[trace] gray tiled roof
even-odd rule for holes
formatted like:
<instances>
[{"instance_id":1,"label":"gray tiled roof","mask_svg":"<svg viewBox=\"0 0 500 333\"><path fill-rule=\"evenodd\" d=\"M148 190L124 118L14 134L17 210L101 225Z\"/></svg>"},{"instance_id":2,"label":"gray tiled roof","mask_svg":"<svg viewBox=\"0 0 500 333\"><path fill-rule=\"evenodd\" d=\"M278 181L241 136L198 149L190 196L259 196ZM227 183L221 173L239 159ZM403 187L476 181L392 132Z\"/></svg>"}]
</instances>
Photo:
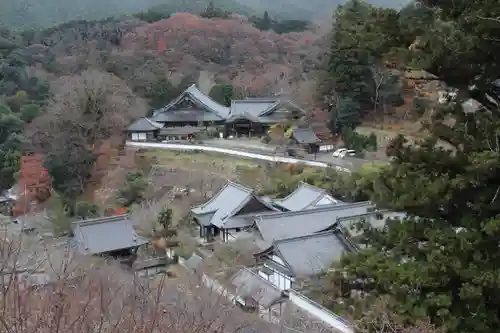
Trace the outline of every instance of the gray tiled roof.
<instances>
[{"instance_id":1,"label":"gray tiled roof","mask_svg":"<svg viewBox=\"0 0 500 333\"><path fill-rule=\"evenodd\" d=\"M122 215L77 221L72 223L73 230L79 251L84 254L98 254L136 247L148 243L148 241L136 235L128 214Z\"/></svg>"},{"instance_id":2,"label":"gray tiled roof","mask_svg":"<svg viewBox=\"0 0 500 333\"><path fill-rule=\"evenodd\" d=\"M289 101L282 101L278 98L248 98L244 100L233 100L230 107L223 106L212 99L203 93L193 84L185 90L180 96L163 108L155 111L152 118L154 121L163 123L170 122L185 122L212 121L216 122L225 120L229 122L244 118L257 122L264 123L276 123L287 119L286 112L277 112L277 115L273 112L282 106L288 106L305 112ZM192 100L201 110L178 110L172 109L186 98Z\"/></svg>"},{"instance_id":3,"label":"gray tiled roof","mask_svg":"<svg viewBox=\"0 0 500 333\"><path fill-rule=\"evenodd\" d=\"M322 189L306 183L300 183L298 187L291 194L284 198L274 200L274 204L284 208L290 211L295 211L302 210L310 206L329 204L337 204L342 202L330 196L326 190Z\"/></svg>"},{"instance_id":4,"label":"gray tiled roof","mask_svg":"<svg viewBox=\"0 0 500 333\"><path fill-rule=\"evenodd\" d=\"M273 214L277 213L279 211L277 210L271 210L273 211L260 212L256 212L245 214L238 215L230 217L226 222L225 221L224 227L229 229L232 228L242 228L251 227L254 223L256 217L264 215ZM265 201L262 202L266 203ZM260 200L262 200L261 197Z\"/></svg>"},{"instance_id":5,"label":"gray tiled roof","mask_svg":"<svg viewBox=\"0 0 500 333\"><path fill-rule=\"evenodd\" d=\"M164 128L160 129L160 135L187 135L197 133L201 131L202 129L196 127L190 126L184 126L182 127L176 127Z\"/></svg>"},{"instance_id":6,"label":"gray tiled roof","mask_svg":"<svg viewBox=\"0 0 500 333\"><path fill-rule=\"evenodd\" d=\"M339 226L344 228L350 236L356 236L362 233L362 230L357 230L356 225L360 220L366 221L371 227L376 228L382 228L385 226L387 219L404 219L407 215L404 213L402 213L385 210L379 210L379 211L367 213L361 215L349 216L338 219ZM380 215L381 219L378 218Z\"/></svg>"},{"instance_id":7,"label":"gray tiled roof","mask_svg":"<svg viewBox=\"0 0 500 333\"><path fill-rule=\"evenodd\" d=\"M163 127L163 125L145 117L138 119L130 125L127 129L129 131L138 131L136 132L143 131L153 131L159 129Z\"/></svg>"},{"instance_id":8,"label":"gray tiled roof","mask_svg":"<svg viewBox=\"0 0 500 333\"><path fill-rule=\"evenodd\" d=\"M282 325L285 328L279 333L296 333L300 332L315 333L341 333L342 331L330 325L325 321L320 319L316 316L306 310L308 307L300 307L289 300L284 303L284 308L281 320ZM332 313L303 295L296 293L301 298L308 303L313 305L312 309L319 308L323 310L323 313L327 313L331 316L337 319L337 321L345 322L346 327L350 324L346 320Z\"/></svg>"},{"instance_id":9,"label":"gray tiled roof","mask_svg":"<svg viewBox=\"0 0 500 333\"><path fill-rule=\"evenodd\" d=\"M236 209L246 202L252 196L253 190L232 182L227 182L223 188L213 197L204 204L194 207L191 211L196 215L205 214L210 212L214 213L210 221L211 224L218 226L222 226L232 213Z\"/></svg>"},{"instance_id":10,"label":"gray tiled roof","mask_svg":"<svg viewBox=\"0 0 500 333\"><path fill-rule=\"evenodd\" d=\"M191 211L195 214L197 221L198 219L198 223L204 226L209 226L211 225L211 221L216 211L205 213L196 214L194 210Z\"/></svg>"},{"instance_id":11,"label":"gray tiled roof","mask_svg":"<svg viewBox=\"0 0 500 333\"><path fill-rule=\"evenodd\" d=\"M298 143L303 144L319 143L321 141L316 135L312 128L309 127L305 128L295 127L292 132L293 137Z\"/></svg>"},{"instance_id":12,"label":"gray tiled roof","mask_svg":"<svg viewBox=\"0 0 500 333\"><path fill-rule=\"evenodd\" d=\"M243 118L262 123L277 123L288 119L288 113L282 112L274 112L282 106L288 106L304 111L288 101L281 101L277 98L248 98L244 100L233 100L231 104L229 117L227 121L232 121Z\"/></svg>"},{"instance_id":13,"label":"gray tiled roof","mask_svg":"<svg viewBox=\"0 0 500 333\"><path fill-rule=\"evenodd\" d=\"M230 117L234 116L243 115L248 115L252 117L257 118L263 114L276 107L281 103L275 99L247 99L245 100L234 100L231 102L230 113Z\"/></svg>"},{"instance_id":14,"label":"gray tiled roof","mask_svg":"<svg viewBox=\"0 0 500 333\"><path fill-rule=\"evenodd\" d=\"M234 215L249 202L253 199L258 201L265 207L262 211L268 210L270 211L274 210L269 204L254 195L253 190L242 185L228 181L222 189L213 197L205 203L192 208L191 211L202 225L214 225L220 228L238 228L253 224L249 222L245 222L243 214L241 220L230 220ZM253 216L259 215L259 212L254 212ZM212 213L208 222L209 216L208 213ZM244 223L244 225L240 225L240 223Z\"/></svg>"},{"instance_id":15,"label":"gray tiled roof","mask_svg":"<svg viewBox=\"0 0 500 333\"><path fill-rule=\"evenodd\" d=\"M204 110L195 110L191 109L185 110L179 109L181 110L174 110L162 112L156 114L152 117L155 121L163 123L174 122L190 122L211 121L215 122L222 121L226 119L212 112Z\"/></svg>"},{"instance_id":16,"label":"gray tiled roof","mask_svg":"<svg viewBox=\"0 0 500 333\"><path fill-rule=\"evenodd\" d=\"M361 203L334 205L327 205L312 209L290 212L279 213L259 216L255 220L256 225L262 237L266 241L274 241L296 237L305 236L325 230L335 224L338 218L364 214L370 209L376 208L371 202L359 202Z\"/></svg>"},{"instance_id":17,"label":"gray tiled roof","mask_svg":"<svg viewBox=\"0 0 500 333\"><path fill-rule=\"evenodd\" d=\"M192 254L192 256L184 262L184 266L192 270L195 270L200 267L201 263L203 262L203 258L199 256L196 254Z\"/></svg>"},{"instance_id":18,"label":"gray tiled roof","mask_svg":"<svg viewBox=\"0 0 500 333\"><path fill-rule=\"evenodd\" d=\"M473 113L483 108L484 107L481 103L474 99L470 98L462 103L462 108L464 113Z\"/></svg>"},{"instance_id":19,"label":"gray tiled roof","mask_svg":"<svg viewBox=\"0 0 500 333\"><path fill-rule=\"evenodd\" d=\"M271 249L288 265L290 272L297 276L306 276L315 275L325 271L335 262L339 261L344 253L354 251L354 247L351 244L345 237L340 230L332 230L328 231L300 237L286 239L274 242Z\"/></svg>"},{"instance_id":20,"label":"gray tiled roof","mask_svg":"<svg viewBox=\"0 0 500 333\"><path fill-rule=\"evenodd\" d=\"M158 111L165 112L177 104L181 101L186 97L190 98L204 106L210 111L217 115L219 119L226 119L229 115L229 108L222 105L213 100L208 96L203 93L194 84L189 87L177 98L161 110Z\"/></svg>"},{"instance_id":21,"label":"gray tiled roof","mask_svg":"<svg viewBox=\"0 0 500 333\"><path fill-rule=\"evenodd\" d=\"M282 294L281 290L268 281L259 276L247 268L242 268L232 277L231 282L236 288L236 295L242 297L249 297L260 304L262 307L267 308L278 302L286 300Z\"/></svg>"}]
</instances>

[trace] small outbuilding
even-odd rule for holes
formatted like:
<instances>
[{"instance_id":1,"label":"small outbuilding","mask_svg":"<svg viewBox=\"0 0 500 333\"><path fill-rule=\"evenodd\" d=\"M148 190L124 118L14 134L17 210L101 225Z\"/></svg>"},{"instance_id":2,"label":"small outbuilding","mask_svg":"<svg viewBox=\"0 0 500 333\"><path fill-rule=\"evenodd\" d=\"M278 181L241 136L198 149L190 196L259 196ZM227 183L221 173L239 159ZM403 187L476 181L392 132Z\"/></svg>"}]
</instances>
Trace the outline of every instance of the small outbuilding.
<instances>
[{"instance_id":1,"label":"small outbuilding","mask_svg":"<svg viewBox=\"0 0 500 333\"><path fill-rule=\"evenodd\" d=\"M311 127L296 127L292 129L291 139L297 144L310 154L318 152L321 140L317 137L315 133Z\"/></svg>"},{"instance_id":2,"label":"small outbuilding","mask_svg":"<svg viewBox=\"0 0 500 333\"><path fill-rule=\"evenodd\" d=\"M127 257L135 255L139 247L148 243L148 240L141 237L136 234L128 214L117 216L103 217L72 222L74 238L78 252L85 255L94 255L118 257Z\"/></svg>"},{"instance_id":3,"label":"small outbuilding","mask_svg":"<svg viewBox=\"0 0 500 333\"><path fill-rule=\"evenodd\" d=\"M134 141L155 141L158 139L158 135L161 128L163 128L163 125L159 123L144 117L137 120L130 125L127 129L127 139Z\"/></svg>"}]
</instances>

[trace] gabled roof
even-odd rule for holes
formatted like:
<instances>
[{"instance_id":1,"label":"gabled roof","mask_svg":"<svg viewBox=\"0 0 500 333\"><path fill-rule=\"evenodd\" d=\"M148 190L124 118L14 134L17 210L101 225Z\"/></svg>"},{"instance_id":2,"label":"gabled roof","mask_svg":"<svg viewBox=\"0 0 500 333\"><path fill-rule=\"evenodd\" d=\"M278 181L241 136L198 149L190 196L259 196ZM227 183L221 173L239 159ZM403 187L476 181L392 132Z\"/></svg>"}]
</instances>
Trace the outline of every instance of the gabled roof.
<instances>
[{"instance_id":1,"label":"gabled roof","mask_svg":"<svg viewBox=\"0 0 500 333\"><path fill-rule=\"evenodd\" d=\"M231 101L230 116L233 117L240 115L247 115L256 118L263 115L279 106L280 105L280 101L276 99L259 99L253 98L255 99L235 100Z\"/></svg>"},{"instance_id":2,"label":"gabled roof","mask_svg":"<svg viewBox=\"0 0 500 333\"><path fill-rule=\"evenodd\" d=\"M230 112L228 107L222 105L213 100L198 89L194 83L186 89L182 94L173 101L159 111L163 112L167 111L181 101L186 97L188 97L202 105L222 119L226 119L229 115Z\"/></svg>"},{"instance_id":3,"label":"gabled roof","mask_svg":"<svg viewBox=\"0 0 500 333\"><path fill-rule=\"evenodd\" d=\"M305 209L309 207L319 206L327 204L341 204L342 202L330 196L326 190L314 186L307 183L300 183L298 187L291 194L284 198L280 199L275 199L273 203L287 210L292 211L296 211Z\"/></svg>"},{"instance_id":4,"label":"gabled roof","mask_svg":"<svg viewBox=\"0 0 500 333\"><path fill-rule=\"evenodd\" d=\"M145 131L153 131L159 129L163 127L163 125L159 123L149 119L145 117L138 119L130 125L127 129L129 131L138 131L136 132Z\"/></svg>"},{"instance_id":5,"label":"gabled roof","mask_svg":"<svg viewBox=\"0 0 500 333\"><path fill-rule=\"evenodd\" d=\"M275 254L283 260L290 272L296 276L304 276L315 275L325 271L330 267L332 263L339 261L344 253L356 251L356 247L345 236L340 229L336 229L304 236L285 239L273 242L271 247L259 253L255 254L255 256L271 253Z\"/></svg>"},{"instance_id":6,"label":"gabled roof","mask_svg":"<svg viewBox=\"0 0 500 333\"><path fill-rule=\"evenodd\" d=\"M299 211L288 212L265 215L258 216L255 220L255 224L261 235L264 240L270 242L289 238L305 236L325 230L336 223L338 218L364 214L370 210L375 208L375 205L370 202L359 202L361 203L334 205L327 205L316 208Z\"/></svg>"},{"instance_id":7,"label":"gabled roof","mask_svg":"<svg viewBox=\"0 0 500 333\"><path fill-rule=\"evenodd\" d=\"M264 279L247 268L242 268L232 277L231 282L236 288L236 296L243 297L250 297L260 305L266 309L270 307L274 304L286 300L279 288L278 288L270 282Z\"/></svg>"},{"instance_id":8,"label":"gabled roof","mask_svg":"<svg viewBox=\"0 0 500 333\"><path fill-rule=\"evenodd\" d=\"M148 243L148 241L136 235L128 214L77 221L72 223L73 232L77 243L78 250L84 254L99 254L136 247Z\"/></svg>"},{"instance_id":9,"label":"gabled roof","mask_svg":"<svg viewBox=\"0 0 500 333\"><path fill-rule=\"evenodd\" d=\"M184 262L184 266L192 270L195 270L199 268L203 261L203 258L199 256L195 253L193 253L189 259L188 259Z\"/></svg>"},{"instance_id":10,"label":"gabled roof","mask_svg":"<svg viewBox=\"0 0 500 333\"><path fill-rule=\"evenodd\" d=\"M303 110L289 101L281 101L277 98L248 98L243 100L234 100L231 102L230 113L227 121L232 121L243 118L251 120L255 122L276 122L284 120L283 118L273 116L273 112L277 110L280 106L288 105L295 109L296 109L305 114L304 110Z\"/></svg>"},{"instance_id":11,"label":"gabled roof","mask_svg":"<svg viewBox=\"0 0 500 333\"><path fill-rule=\"evenodd\" d=\"M160 129L160 135L188 135L197 133L203 130L199 128L191 126L182 126L184 127L180 127L164 128Z\"/></svg>"},{"instance_id":12,"label":"gabled roof","mask_svg":"<svg viewBox=\"0 0 500 333\"><path fill-rule=\"evenodd\" d=\"M262 205L270 210L274 210L272 206L265 202L255 195L253 189L244 186L230 181L228 181L222 189L212 198L203 204L192 208L191 211L198 219L199 223L207 226L211 224L220 228L225 227L226 223L242 208L252 199L258 200ZM249 226L254 222L248 222ZM238 225L230 227L242 227ZM260 213L254 213L254 216L258 214Z\"/></svg>"},{"instance_id":13,"label":"gabled roof","mask_svg":"<svg viewBox=\"0 0 500 333\"><path fill-rule=\"evenodd\" d=\"M351 236L356 236L362 233L362 230L357 230L355 224L361 220L365 220L371 227L380 229L384 227L388 219L397 219L401 220L405 218L408 214L386 210L380 210L360 215L348 216L340 218L337 221L338 225L336 226L343 229ZM380 216L382 218L377 218Z\"/></svg>"},{"instance_id":14,"label":"gabled roof","mask_svg":"<svg viewBox=\"0 0 500 333\"><path fill-rule=\"evenodd\" d=\"M292 130L292 135L295 140L300 144L307 144L318 143L322 141L317 137L315 133L311 127L301 128L303 127L297 127Z\"/></svg>"}]
</instances>

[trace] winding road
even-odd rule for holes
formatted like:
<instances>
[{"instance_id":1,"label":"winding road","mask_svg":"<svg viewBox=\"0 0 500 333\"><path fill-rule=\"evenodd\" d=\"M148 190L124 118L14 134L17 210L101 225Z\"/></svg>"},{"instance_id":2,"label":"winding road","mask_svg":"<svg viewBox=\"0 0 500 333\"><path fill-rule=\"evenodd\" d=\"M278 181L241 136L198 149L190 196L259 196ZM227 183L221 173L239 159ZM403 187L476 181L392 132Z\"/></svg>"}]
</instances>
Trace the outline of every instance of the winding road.
<instances>
[{"instance_id":1,"label":"winding road","mask_svg":"<svg viewBox=\"0 0 500 333\"><path fill-rule=\"evenodd\" d=\"M169 150L192 151L198 150L199 151L213 152L230 155L237 156L244 158L254 159L280 163L297 164L326 168L331 167L343 172L351 172L352 169L346 166L312 160L298 159L293 158L249 152L239 150L203 145L169 143L143 142L127 141L125 146L146 149L164 149Z\"/></svg>"}]
</instances>

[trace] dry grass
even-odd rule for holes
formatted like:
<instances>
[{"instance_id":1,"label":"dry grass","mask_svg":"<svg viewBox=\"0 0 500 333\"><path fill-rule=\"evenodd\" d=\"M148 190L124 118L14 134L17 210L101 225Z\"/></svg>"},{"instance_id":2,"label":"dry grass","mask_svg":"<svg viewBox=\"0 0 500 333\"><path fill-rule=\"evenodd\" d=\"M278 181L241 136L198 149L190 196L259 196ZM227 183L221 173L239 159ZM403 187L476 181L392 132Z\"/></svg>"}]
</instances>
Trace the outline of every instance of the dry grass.
<instances>
[{"instance_id":1,"label":"dry grass","mask_svg":"<svg viewBox=\"0 0 500 333\"><path fill-rule=\"evenodd\" d=\"M175 190L174 192L187 188L194 190L190 195L191 198L202 195L194 201L190 200L192 204L210 197L214 194L229 180L241 183L250 187L256 187L268 181L267 163L233 157L221 154L217 154L200 152L181 152L162 150L150 150L140 153L151 161L153 165L152 182L156 187L158 192L167 188Z\"/></svg>"},{"instance_id":2,"label":"dry grass","mask_svg":"<svg viewBox=\"0 0 500 333\"><path fill-rule=\"evenodd\" d=\"M155 164L170 167L206 167L208 166L220 170L233 170L239 166L256 166L259 164L252 160L248 160L216 153L196 152L184 152L165 150L149 150L140 154L150 158Z\"/></svg>"}]
</instances>

